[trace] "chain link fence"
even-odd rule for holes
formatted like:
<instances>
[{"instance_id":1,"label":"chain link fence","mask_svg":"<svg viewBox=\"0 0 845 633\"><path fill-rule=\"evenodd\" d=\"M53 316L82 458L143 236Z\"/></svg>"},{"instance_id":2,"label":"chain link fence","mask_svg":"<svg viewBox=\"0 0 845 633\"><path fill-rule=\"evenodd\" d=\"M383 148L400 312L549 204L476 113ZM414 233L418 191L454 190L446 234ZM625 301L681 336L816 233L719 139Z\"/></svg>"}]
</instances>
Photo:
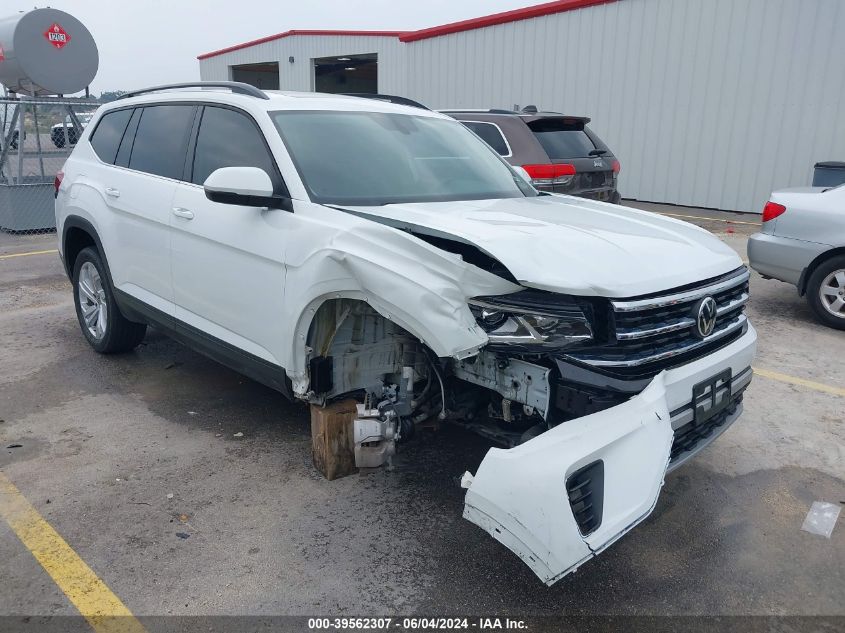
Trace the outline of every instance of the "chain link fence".
<instances>
[{"instance_id":1,"label":"chain link fence","mask_svg":"<svg viewBox=\"0 0 845 633\"><path fill-rule=\"evenodd\" d=\"M57 175L98 105L98 101L60 98L44 98L30 99L0 98L0 210L0 232L10 235L27 235L55 231L54 200L54 182Z\"/></svg>"}]
</instances>

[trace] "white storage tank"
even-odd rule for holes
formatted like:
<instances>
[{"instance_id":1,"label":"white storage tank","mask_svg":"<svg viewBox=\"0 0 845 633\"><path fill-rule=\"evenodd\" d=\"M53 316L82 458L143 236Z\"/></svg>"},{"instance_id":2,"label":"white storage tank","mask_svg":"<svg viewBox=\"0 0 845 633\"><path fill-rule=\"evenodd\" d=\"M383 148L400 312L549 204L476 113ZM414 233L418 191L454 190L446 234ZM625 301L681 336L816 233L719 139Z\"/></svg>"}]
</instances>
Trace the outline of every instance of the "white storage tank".
<instances>
[{"instance_id":1,"label":"white storage tank","mask_svg":"<svg viewBox=\"0 0 845 633\"><path fill-rule=\"evenodd\" d=\"M40 8L0 19L0 81L10 91L30 96L67 95L82 91L91 83L97 73L99 58L96 43L87 28L78 19L67 13L53 8Z\"/></svg>"}]
</instances>

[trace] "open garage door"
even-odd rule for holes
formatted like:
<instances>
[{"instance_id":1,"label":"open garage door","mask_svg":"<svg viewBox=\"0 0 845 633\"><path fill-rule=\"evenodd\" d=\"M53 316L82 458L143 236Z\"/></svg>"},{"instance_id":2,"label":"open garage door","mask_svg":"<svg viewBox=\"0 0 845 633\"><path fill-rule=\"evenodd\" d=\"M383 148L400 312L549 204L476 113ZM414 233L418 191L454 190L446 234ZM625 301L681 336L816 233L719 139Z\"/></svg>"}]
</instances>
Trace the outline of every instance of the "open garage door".
<instances>
[{"instance_id":1,"label":"open garage door","mask_svg":"<svg viewBox=\"0 0 845 633\"><path fill-rule=\"evenodd\" d=\"M235 65L230 67L231 80L247 83L261 89L272 90L278 90L280 86L279 79L279 62L265 62L267 63Z\"/></svg>"},{"instance_id":2,"label":"open garage door","mask_svg":"<svg viewBox=\"0 0 845 633\"><path fill-rule=\"evenodd\" d=\"M369 54L319 58L314 58L314 88L316 92L333 93L378 93L378 70L377 53Z\"/></svg>"}]
</instances>

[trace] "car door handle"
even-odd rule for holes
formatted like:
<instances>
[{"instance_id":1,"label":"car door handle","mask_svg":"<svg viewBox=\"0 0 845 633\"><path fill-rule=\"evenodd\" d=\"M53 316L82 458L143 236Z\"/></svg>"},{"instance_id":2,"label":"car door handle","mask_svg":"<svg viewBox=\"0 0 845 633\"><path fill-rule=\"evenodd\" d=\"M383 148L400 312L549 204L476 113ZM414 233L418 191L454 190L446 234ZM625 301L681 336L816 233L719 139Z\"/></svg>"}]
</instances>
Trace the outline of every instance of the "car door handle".
<instances>
[{"instance_id":1,"label":"car door handle","mask_svg":"<svg viewBox=\"0 0 845 633\"><path fill-rule=\"evenodd\" d=\"M117 189L112 187L108 187L104 190L106 194L111 197L118 198L120 197L120 191Z\"/></svg>"},{"instance_id":2,"label":"car door handle","mask_svg":"<svg viewBox=\"0 0 845 633\"><path fill-rule=\"evenodd\" d=\"M174 215L186 219L190 220L194 218L194 213L187 209L180 207L174 207L172 210Z\"/></svg>"}]
</instances>

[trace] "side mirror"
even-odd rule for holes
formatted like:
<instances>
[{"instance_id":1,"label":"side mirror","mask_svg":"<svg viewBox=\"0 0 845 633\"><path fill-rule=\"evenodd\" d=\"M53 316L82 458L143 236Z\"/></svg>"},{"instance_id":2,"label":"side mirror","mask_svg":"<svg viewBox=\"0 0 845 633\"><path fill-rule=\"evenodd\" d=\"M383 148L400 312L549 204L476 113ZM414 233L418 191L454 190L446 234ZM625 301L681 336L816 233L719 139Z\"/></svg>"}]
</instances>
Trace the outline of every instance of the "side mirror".
<instances>
[{"instance_id":1,"label":"side mirror","mask_svg":"<svg viewBox=\"0 0 845 633\"><path fill-rule=\"evenodd\" d=\"M262 169L254 167L225 167L216 170L209 175L203 186L206 197L212 201L224 204L258 207L283 208L290 210L290 203L289 199L274 195L272 182L269 175Z\"/></svg>"}]
</instances>

